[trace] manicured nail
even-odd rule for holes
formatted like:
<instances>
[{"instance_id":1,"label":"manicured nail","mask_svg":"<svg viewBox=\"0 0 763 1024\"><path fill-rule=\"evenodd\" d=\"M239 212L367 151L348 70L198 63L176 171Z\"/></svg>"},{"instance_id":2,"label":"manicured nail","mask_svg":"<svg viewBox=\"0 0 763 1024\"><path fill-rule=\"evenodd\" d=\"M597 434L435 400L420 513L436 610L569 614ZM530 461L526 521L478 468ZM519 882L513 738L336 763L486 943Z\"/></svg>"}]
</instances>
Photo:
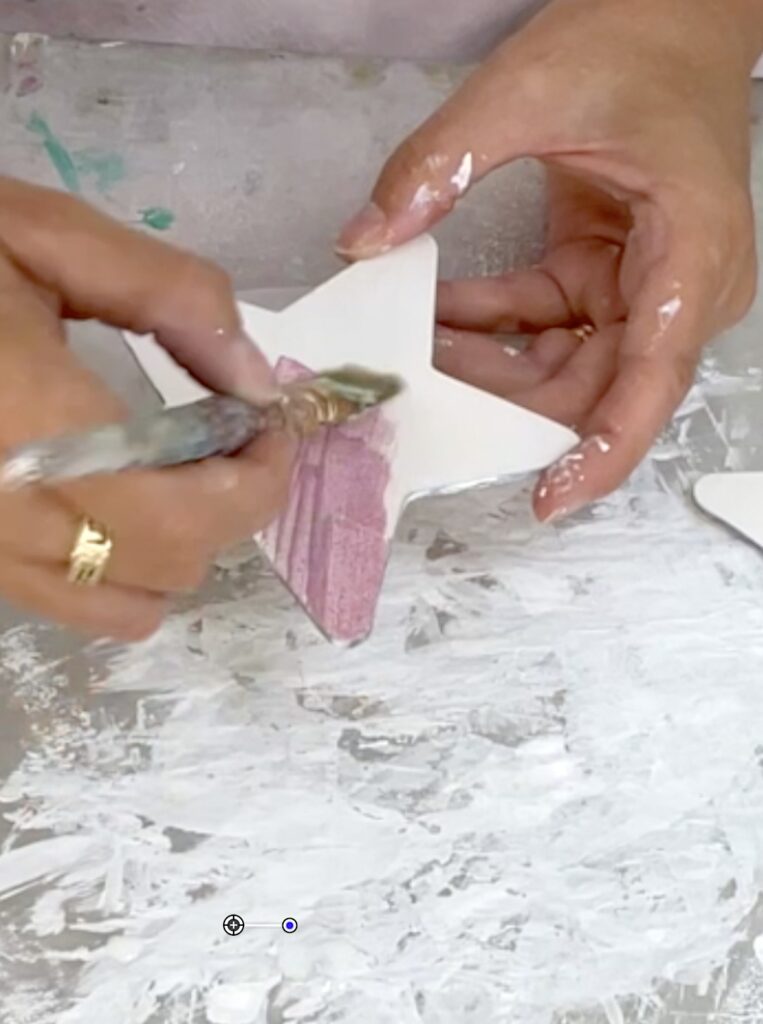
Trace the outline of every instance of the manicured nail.
<instances>
[{"instance_id":1,"label":"manicured nail","mask_svg":"<svg viewBox=\"0 0 763 1024\"><path fill-rule=\"evenodd\" d=\"M229 389L232 394L251 402L272 402L280 396L280 390L275 379L273 371L265 356L244 332L232 339L228 362L232 379Z\"/></svg>"},{"instance_id":2,"label":"manicured nail","mask_svg":"<svg viewBox=\"0 0 763 1024\"><path fill-rule=\"evenodd\" d=\"M381 254L391 248L389 226L386 215L375 203L371 202L347 224L341 233L335 247L338 254L358 258L365 258Z\"/></svg>"},{"instance_id":3,"label":"manicured nail","mask_svg":"<svg viewBox=\"0 0 763 1024\"><path fill-rule=\"evenodd\" d=\"M578 497L579 488L585 482L585 443L570 451L544 472L536 493L537 499L545 505L552 505L547 512L538 514L539 521L546 524L558 521L578 511L585 502Z\"/></svg>"}]
</instances>

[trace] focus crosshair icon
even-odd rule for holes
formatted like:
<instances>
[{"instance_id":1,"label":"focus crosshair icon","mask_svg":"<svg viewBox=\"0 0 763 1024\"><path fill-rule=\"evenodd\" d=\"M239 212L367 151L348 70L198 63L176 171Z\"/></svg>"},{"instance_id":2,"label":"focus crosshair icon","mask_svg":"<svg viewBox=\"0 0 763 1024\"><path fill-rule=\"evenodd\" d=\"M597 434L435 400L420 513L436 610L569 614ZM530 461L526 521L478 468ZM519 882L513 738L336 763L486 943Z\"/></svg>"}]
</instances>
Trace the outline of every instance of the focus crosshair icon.
<instances>
[{"instance_id":1,"label":"focus crosshair icon","mask_svg":"<svg viewBox=\"0 0 763 1024\"><path fill-rule=\"evenodd\" d=\"M223 930L230 936L235 936L239 934L244 930L245 924L243 918L236 914L230 914L223 920Z\"/></svg>"}]
</instances>

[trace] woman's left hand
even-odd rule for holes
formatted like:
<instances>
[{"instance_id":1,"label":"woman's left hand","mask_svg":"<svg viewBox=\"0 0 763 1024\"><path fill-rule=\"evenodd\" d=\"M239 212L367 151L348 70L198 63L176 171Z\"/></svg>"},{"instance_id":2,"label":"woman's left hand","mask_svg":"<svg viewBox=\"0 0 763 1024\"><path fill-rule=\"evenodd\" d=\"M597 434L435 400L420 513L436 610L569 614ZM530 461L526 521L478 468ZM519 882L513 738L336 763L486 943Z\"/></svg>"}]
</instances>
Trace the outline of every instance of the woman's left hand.
<instances>
[{"instance_id":1,"label":"woman's left hand","mask_svg":"<svg viewBox=\"0 0 763 1024\"><path fill-rule=\"evenodd\" d=\"M704 344L744 315L754 297L757 279L753 215L749 187L749 80L763 33L763 12L749 0L592 0L556 0L523 31L503 45L432 118L393 154L375 187L372 204L344 230L337 248L353 260L373 255L424 232L446 214L471 183L522 155L541 159L549 172L549 228L545 258L539 266L490 279L444 283L440 288L438 317L447 341L435 348L435 365L449 373L578 429L582 444L543 475L535 491L535 511L542 521L569 513L620 485L639 463L690 387ZM536 336L521 354L494 335L531 332Z\"/></svg>"}]
</instances>

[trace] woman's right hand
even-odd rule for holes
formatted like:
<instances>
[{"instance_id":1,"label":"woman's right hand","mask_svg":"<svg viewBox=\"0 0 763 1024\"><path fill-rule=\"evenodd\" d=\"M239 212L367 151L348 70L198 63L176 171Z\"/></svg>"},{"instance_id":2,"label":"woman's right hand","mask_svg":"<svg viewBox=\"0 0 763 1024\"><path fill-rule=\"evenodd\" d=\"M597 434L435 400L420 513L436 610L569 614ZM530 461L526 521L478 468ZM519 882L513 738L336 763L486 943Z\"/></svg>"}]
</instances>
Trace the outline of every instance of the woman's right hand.
<instances>
[{"instance_id":1,"label":"woman's right hand","mask_svg":"<svg viewBox=\"0 0 763 1024\"><path fill-rule=\"evenodd\" d=\"M22 443L124 418L127 412L107 387L78 361L65 343L64 319L91 318L139 333L153 332L170 354L208 388L252 399L265 396L272 386L267 362L243 334L230 284L218 267L123 226L67 195L0 177L0 454ZM284 438L269 437L255 442L235 458L215 458L190 466L96 477L57 487L35 487L0 495L0 594L18 607L95 635L133 641L150 635L162 621L172 595L200 586L214 556L222 549L251 536L276 515L288 489L293 445ZM68 559L80 527L86 517L108 528L114 548L102 583L92 588L67 581Z\"/></svg>"}]
</instances>

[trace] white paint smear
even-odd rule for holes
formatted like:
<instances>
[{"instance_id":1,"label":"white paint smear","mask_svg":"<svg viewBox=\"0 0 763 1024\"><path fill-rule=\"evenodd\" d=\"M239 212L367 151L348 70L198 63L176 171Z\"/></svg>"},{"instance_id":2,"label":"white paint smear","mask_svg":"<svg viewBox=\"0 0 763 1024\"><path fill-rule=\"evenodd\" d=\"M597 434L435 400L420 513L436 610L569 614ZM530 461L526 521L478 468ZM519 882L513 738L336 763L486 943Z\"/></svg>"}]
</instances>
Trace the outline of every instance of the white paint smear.
<instances>
[{"instance_id":1,"label":"white paint smear","mask_svg":"<svg viewBox=\"0 0 763 1024\"><path fill-rule=\"evenodd\" d=\"M648 1009L656 980L705 986L744 932L740 927L757 901L763 864L763 775L759 765L763 717L763 561L758 553L699 516L689 502L666 493L654 465L646 465L620 493L557 528L541 527L530 518L526 496L493 489L419 505L406 517L392 558L376 631L367 644L342 652L325 644L251 551L229 559L205 606L174 617L158 637L118 658L109 675L79 692L61 686L61 663L48 669L37 648L49 634L27 627L0 638L4 685L38 728L0 795L13 828L9 851L0 856L0 889L25 888L23 908L0 931L0 975L6 1019L42 1024L211 1020L219 1024L316 1019L373 1024L528 1024L577 1007L596 1006L614 1024ZM298 918L297 935L253 927L230 939L221 924L231 911L252 922ZM763 990L750 974L749 993Z\"/></svg>"},{"instance_id":2,"label":"white paint smear","mask_svg":"<svg viewBox=\"0 0 763 1024\"><path fill-rule=\"evenodd\" d=\"M43 878L50 878L70 872L84 862L96 844L89 837L68 835L40 841L6 852L0 856L0 900L5 898Z\"/></svg>"},{"instance_id":3,"label":"white paint smear","mask_svg":"<svg viewBox=\"0 0 763 1024\"><path fill-rule=\"evenodd\" d=\"M658 316L660 331L664 332L670 327L682 308L682 300L677 296L661 305L658 309Z\"/></svg>"},{"instance_id":4,"label":"white paint smear","mask_svg":"<svg viewBox=\"0 0 763 1024\"><path fill-rule=\"evenodd\" d=\"M246 983L218 985L212 989L206 1002L206 1013L209 1024L257 1024L266 1005L268 991L265 985Z\"/></svg>"},{"instance_id":5,"label":"white paint smear","mask_svg":"<svg viewBox=\"0 0 763 1024\"><path fill-rule=\"evenodd\" d=\"M425 181L418 186L411 201L411 207L415 209L424 208L440 203L449 198L447 191ZM455 189L458 196L462 195L470 186L473 170L473 160L472 153L468 152L463 158L457 170L450 180ZM440 166L438 157L429 159L429 165L432 170L436 170Z\"/></svg>"},{"instance_id":6,"label":"white paint smear","mask_svg":"<svg viewBox=\"0 0 763 1024\"><path fill-rule=\"evenodd\" d=\"M439 193L431 187L428 183L424 182L417 189L411 201L412 208L428 207L439 201Z\"/></svg>"},{"instance_id":7,"label":"white paint smear","mask_svg":"<svg viewBox=\"0 0 763 1024\"><path fill-rule=\"evenodd\" d=\"M458 195L464 194L467 190L471 182L473 171L473 156L471 152L467 152L463 158L455 175L451 178L451 182L456 188Z\"/></svg>"}]
</instances>

